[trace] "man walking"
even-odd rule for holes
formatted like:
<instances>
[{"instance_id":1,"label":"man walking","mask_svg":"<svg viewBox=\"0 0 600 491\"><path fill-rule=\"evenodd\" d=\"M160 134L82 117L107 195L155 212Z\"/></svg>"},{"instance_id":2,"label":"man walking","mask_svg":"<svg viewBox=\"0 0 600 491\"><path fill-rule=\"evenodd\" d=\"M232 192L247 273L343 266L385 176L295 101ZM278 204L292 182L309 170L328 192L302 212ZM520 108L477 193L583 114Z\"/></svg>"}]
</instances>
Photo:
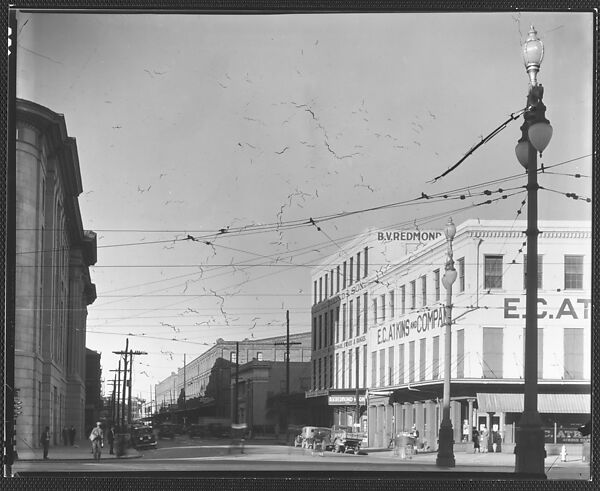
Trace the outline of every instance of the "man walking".
<instances>
[{"instance_id":1,"label":"man walking","mask_svg":"<svg viewBox=\"0 0 600 491\"><path fill-rule=\"evenodd\" d=\"M101 423L97 422L95 427L92 431L89 438L91 440L94 458L96 460L100 460L101 456L101 450L103 446L104 435L101 427Z\"/></svg>"},{"instance_id":2,"label":"man walking","mask_svg":"<svg viewBox=\"0 0 600 491\"><path fill-rule=\"evenodd\" d=\"M75 441L76 430L73 424L69 430L69 435L70 445L73 446Z\"/></svg>"},{"instance_id":3,"label":"man walking","mask_svg":"<svg viewBox=\"0 0 600 491\"><path fill-rule=\"evenodd\" d=\"M114 435L115 437L114 430L114 426L110 425L108 430L107 433L107 439L109 446L109 452L111 455L114 454Z\"/></svg>"},{"instance_id":4,"label":"man walking","mask_svg":"<svg viewBox=\"0 0 600 491\"><path fill-rule=\"evenodd\" d=\"M44 460L48 460L48 455L50 439L50 431L48 426L46 426L40 437L40 443L42 444L43 448L43 458Z\"/></svg>"}]
</instances>

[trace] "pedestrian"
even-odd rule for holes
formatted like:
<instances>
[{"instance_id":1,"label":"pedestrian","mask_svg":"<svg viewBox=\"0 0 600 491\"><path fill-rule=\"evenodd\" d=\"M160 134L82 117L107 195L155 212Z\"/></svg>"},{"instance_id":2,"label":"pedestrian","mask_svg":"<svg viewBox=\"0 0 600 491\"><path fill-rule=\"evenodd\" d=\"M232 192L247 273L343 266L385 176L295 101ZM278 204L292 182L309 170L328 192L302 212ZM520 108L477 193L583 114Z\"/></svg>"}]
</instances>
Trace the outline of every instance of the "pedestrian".
<instances>
[{"instance_id":1,"label":"pedestrian","mask_svg":"<svg viewBox=\"0 0 600 491\"><path fill-rule=\"evenodd\" d=\"M478 453L480 452L479 433L477 429L473 427L472 437L474 449L474 453Z\"/></svg>"},{"instance_id":2,"label":"pedestrian","mask_svg":"<svg viewBox=\"0 0 600 491\"><path fill-rule=\"evenodd\" d=\"M62 435L63 445L66 446L68 445L68 431L67 427L63 427L62 431Z\"/></svg>"},{"instance_id":3,"label":"pedestrian","mask_svg":"<svg viewBox=\"0 0 600 491\"><path fill-rule=\"evenodd\" d=\"M69 435L70 445L73 446L75 441L76 430L73 424L69 430Z\"/></svg>"},{"instance_id":4,"label":"pedestrian","mask_svg":"<svg viewBox=\"0 0 600 491\"><path fill-rule=\"evenodd\" d=\"M419 432L416 426L416 424L413 424L410 434L413 440L413 447L416 454L418 450L419 438Z\"/></svg>"},{"instance_id":5,"label":"pedestrian","mask_svg":"<svg viewBox=\"0 0 600 491\"><path fill-rule=\"evenodd\" d=\"M95 427L90 434L89 438L92 443L93 453L95 460L100 460L101 456L101 450L103 446L104 435L101 427L101 423L97 422Z\"/></svg>"},{"instance_id":6,"label":"pedestrian","mask_svg":"<svg viewBox=\"0 0 600 491\"><path fill-rule=\"evenodd\" d=\"M110 426L107 432L107 439L109 446L109 454L114 454L114 440L115 434L113 425L110 425Z\"/></svg>"},{"instance_id":7,"label":"pedestrian","mask_svg":"<svg viewBox=\"0 0 600 491\"><path fill-rule=\"evenodd\" d=\"M42 444L43 448L43 459L45 460L49 460L48 455L50 440L50 431L48 426L46 426L40 437L40 443Z\"/></svg>"},{"instance_id":8,"label":"pedestrian","mask_svg":"<svg viewBox=\"0 0 600 491\"><path fill-rule=\"evenodd\" d=\"M482 450L483 454L488 452L488 446L489 434L487 429L484 425L481 430L480 439L480 443Z\"/></svg>"}]
</instances>

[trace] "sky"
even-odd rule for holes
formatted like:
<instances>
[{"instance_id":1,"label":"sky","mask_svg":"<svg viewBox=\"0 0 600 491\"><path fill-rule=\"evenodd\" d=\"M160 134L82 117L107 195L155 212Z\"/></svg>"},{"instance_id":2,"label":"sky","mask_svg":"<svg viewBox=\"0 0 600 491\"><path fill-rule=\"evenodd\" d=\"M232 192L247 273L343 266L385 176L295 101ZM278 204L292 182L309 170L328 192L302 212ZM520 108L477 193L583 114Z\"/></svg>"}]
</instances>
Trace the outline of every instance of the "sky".
<instances>
[{"instance_id":1,"label":"sky","mask_svg":"<svg viewBox=\"0 0 600 491\"><path fill-rule=\"evenodd\" d=\"M291 333L310 331L311 268L366 229L442 229L450 215L457 225L469 218L514 220L523 202L526 177L514 154L523 118L515 119L447 176L431 182L525 105L529 85L520 50L533 23L546 51L538 79L543 84L547 116L555 132L539 163L552 168L539 176L539 220L591 220L591 203L566 197L568 192L591 198L593 14L552 12L221 15L34 13L20 11L18 17L17 97L34 101L64 115L69 135L76 138L83 185L79 201L84 227L98 234L98 261L89 269L99 297L88 309L87 347L101 352L104 378L108 381L128 338L130 348L149 353L134 359L133 394L148 399L152 386L209 348L219 337L228 340L257 339L285 334L285 311L289 309ZM510 196L484 206L481 191L500 187ZM344 212L363 210L396 203L404 204L344 216ZM424 199L423 195L449 195L448 199Z\"/></svg>"}]
</instances>

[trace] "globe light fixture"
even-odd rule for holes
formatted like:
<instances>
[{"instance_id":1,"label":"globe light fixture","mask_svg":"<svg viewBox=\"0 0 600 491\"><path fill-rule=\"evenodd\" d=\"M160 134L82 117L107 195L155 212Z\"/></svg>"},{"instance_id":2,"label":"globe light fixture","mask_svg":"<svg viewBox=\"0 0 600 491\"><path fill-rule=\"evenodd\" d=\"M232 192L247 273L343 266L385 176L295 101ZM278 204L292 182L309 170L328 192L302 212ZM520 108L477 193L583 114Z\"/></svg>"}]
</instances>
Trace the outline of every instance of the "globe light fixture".
<instances>
[{"instance_id":1,"label":"globe light fixture","mask_svg":"<svg viewBox=\"0 0 600 491\"><path fill-rule=\"evenodd\" d=\"M523 59L528 74L530 78L530 82L532 86L538 86L537 77L544 54L544 49L543 44L537 36L537 32L532 25L528 34L528 37L526 41L523 45Z\"/></svg>"}]
</instances>

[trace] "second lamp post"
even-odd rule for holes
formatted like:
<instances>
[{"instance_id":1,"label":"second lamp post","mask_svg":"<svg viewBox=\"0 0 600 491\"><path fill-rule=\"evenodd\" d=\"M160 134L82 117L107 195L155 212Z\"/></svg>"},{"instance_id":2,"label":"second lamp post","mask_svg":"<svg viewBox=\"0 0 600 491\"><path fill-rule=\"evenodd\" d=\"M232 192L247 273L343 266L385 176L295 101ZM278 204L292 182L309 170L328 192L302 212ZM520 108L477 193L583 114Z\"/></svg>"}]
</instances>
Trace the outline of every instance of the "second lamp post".
<instances>
[{"instance_id":1,"label":"second lamp post","mask_svg":"<svg viewBox=\"0 0 600 491\"><path fill-rule=\"evenodd\" d=\"M452 315L452 286L458 276L454 266L452 243L456 232L456 228L450 217L445 229L445 234L447 245L447 254L444 274L442 278L442 283L447 292L446 296L445 317L445 344L444 367L443 404L443 415L439 431L438 452L436 461L436 465L442 467L455 467L455 459L453 449L454 439L452 422L450 418L450 403L451 337Z\"/></svg>"}]
</instances>

